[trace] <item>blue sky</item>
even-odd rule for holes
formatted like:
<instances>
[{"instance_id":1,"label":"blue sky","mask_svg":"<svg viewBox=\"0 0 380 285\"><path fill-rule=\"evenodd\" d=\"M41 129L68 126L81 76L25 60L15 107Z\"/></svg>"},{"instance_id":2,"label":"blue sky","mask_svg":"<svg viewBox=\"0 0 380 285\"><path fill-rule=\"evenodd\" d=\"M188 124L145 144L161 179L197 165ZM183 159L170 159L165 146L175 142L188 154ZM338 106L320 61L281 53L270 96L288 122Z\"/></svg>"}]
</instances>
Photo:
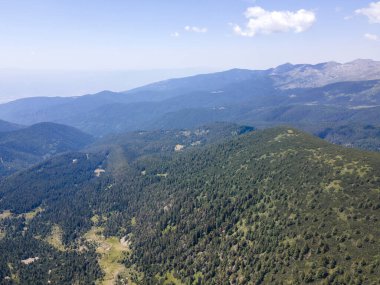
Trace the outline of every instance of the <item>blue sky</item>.
<instances>
[{"instance_id":1,"label":"blue sky","mask_svg":"<svg viewBox=\"0 0 380 285\"><path fill-rule=\"evenodd\" d=\"M286 63L316 63L330 61L346 62L359 58L368 58L380 60L380 1L354 0L304 1L296 0L135 0L0 0L0 103L22 97L39 96L75 96L107 89L117 91L125 90L159 80L233 68L264 69Z\"/></svg>"},{"instance_id":2,"label":"blue sky","mask_svg":"<svg viewBox=\"0 0 380 285\"><path fill-rule=\"evenodd\" d=\"M43 1L39 0L0 0L0 68L75 70L126 70L199 68L224 69L235 67L248 68L266 68L286 62L300 63L305 62L313 63L332 60L343 62L359 58L371 58L380 60L380 24L370 20L369 16L354 11L370 6L371 1L348 1L336 0L326 1L274 0L270 1L250 0L128 0L121 1L107 0ZM233 31L237 24L244 31L249 20L244 14L249 7L261 7L269 16L274 11L295 13L302 9L315 16L315 20L308 24L306 29L297 33L294 27L276 30L272 34L269 30L259 31L254 35L246 36Z\"/></svg>"}]
</instances>

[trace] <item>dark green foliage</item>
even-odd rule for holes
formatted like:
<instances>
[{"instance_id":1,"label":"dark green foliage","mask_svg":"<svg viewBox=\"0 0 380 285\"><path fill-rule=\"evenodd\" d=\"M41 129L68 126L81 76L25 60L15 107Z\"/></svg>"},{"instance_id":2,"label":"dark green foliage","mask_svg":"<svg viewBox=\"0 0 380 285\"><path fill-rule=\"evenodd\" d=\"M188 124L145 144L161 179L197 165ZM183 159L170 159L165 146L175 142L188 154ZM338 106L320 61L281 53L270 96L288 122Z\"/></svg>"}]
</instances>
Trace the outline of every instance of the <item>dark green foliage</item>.
<instances>
[{"instance_id":1,"label":"dark green foliage","mask_svg":"<svg viewBox=\"0 0 380 285\"><path fill-rule=\"evenodd\" d=\"M0 220L0 228L7 231L0 243L16 242L21 234L28 243L38 243L33 247L47 256L55 254L72 259L67 268L58 266L56 273L62 280L74 279L83 284L90 284L100 276L91 250L82 254L57 253L42 240L50 232L52 224L58 224L63 230L63 241L68 248L78 248L84 233L95 223L90 219L95 214L101 217L95 224L103 227L106 236L128 237L133 251L123 259L127 267L134 265L143 274L142 284L159 284L167 276L187 284L377 284L380 274L380 154L341 148L290 128L276 128L241 135L202 147L190 148L178 153L170 152L173 143L168 136L158 135L163 141L156 141L145 132L142 140L136 135L115 142L120 148L114 146L105 151L90 155L90 159L76 154L57 157L34 168L9 178L8 183L1 186L1 207L19 213L40 205L44 210L28 223L26 231L23 216ZM55 268L54 262L41 259L26 271L15 269L26 280L47 280L46 266ZM0 261L0 269L2 276L8 276L10 269L7 264L35 253L28 251L16 251L11 255L5 255ZM93 169L100 165L107 171L99 177L94 177ZM21 198L18 206L17 198L27 192L34 206ZM157 156L157 150L170 145L165 155ZM133 160L128 159L128 148L133 148ZM80 157L76 165L72 165L73 157ZM139 151L137 145L141 145L143 150ZM38 169L46 170L39 174Z\"/></svg>"},{"instance_id":2,"label":"dark green foliage","mask_svg":"<svg viewBox=\"0 0 380 285\"><path fill-rule=\"evenodd\" d=\"M128 160L133 160L139 157L148 155L157 154L164 156L172 155L175 150L175 145L183 145L185 149L194 148L244 134L253 131L255 128L248 126L240 126L235 124L219 122L192 129L174 130L146 131L139 131L123 134L111 135L99 140L93 144L92 149L112 145L121 146Z\"/></svg>"},{"instance_id":3,"label":"dark green foliage","mask_svg":"<svg viewBox=\"0 0 380 285\"><path fill-rule=\"evenodd\" d=\"M51 123L40 123L29 127L18 130L8 132L0 133L0 155L1 159L0 168L0 175L3 176L28 167L45 159L57 154L66 152L79 150L93 141L92 137L72 127Z\"/></svg>"},{"instance_id":4,"label":"dark green foliage","mask_svg":"<svg viewBox=\"0 0 380 285\"><path fill-rule=\"evenodd\" d=\"M174 270L187 281L197 272L202 272L205 284L218 284L255 282L272 284L276 282L306 283L324 279L343 283L345 274L351 280L361 280L366 283L378 280L379 266L375 252L379 252L379 211L376 205L380 203L378 190L380 169L379 155L374 154L366 155L355 151L343 150L298 133L293 136L276 138L281 133L287 135L286 128L251 134L237 140L178 157L164 167L168 177L143 188L145 193L136 201L127 195L129 203L143 203L150 206L139 209L137 226L130 228L134 236L134 262L139 263L148 278ZM350 175L334 168L346 165L355 160L360 165L371 165L371 170L360 178L357 173ZM150 160L146 166L141 160L139 165L152 175L162 171L163 165L157 165L158 169L152 168ZM373 267L364 266L358 275L350 269L363 259ZM333 180L340 180L343 188L337 190L326 186ZM343 161L330 166L329 160L342 155ZM366 243L361 241L362 234L355 234L354 228L368 236ZM348 252L352 257L348 261L342 256ZM118 232L118 228L111 225L110 231ZM319 153L324 158L318 159ZM152 177L145 177L151 181Z\"/></svg>"},{"instance_id":5,"label":"dark green foliage","mask_svg":"<svg viewBox=\"0 0 380 285\"><path fill-rule=\"evenodd\" d=\"M350 125L338 126L334 128L327 128L317 134L318 136L331 142L337 144L343 145L349 147L354 147L374 151L380 151L380 128L372 125L355 125L354 124Z\"/></svg>"},{"instance_id":6,"label":"dark green foliage","mask_svg":"<svg viewBox=\"0 0 380 285\"><path fill-rule=\"evenodd\" d=\"M87 254L81 254L74 251L62 252L56 250L50 246L30 236L22 236L17 233L13 235L0 240L0 269L0 276L1 284L48 284L48 279L53 284L95 284L94 280L101 277L102 274L96 260L96 253L92 250L85 253ZM25 259L38 257L38 259L30 264L24 264L20 261Z\"/></svg>"}]
</instances>

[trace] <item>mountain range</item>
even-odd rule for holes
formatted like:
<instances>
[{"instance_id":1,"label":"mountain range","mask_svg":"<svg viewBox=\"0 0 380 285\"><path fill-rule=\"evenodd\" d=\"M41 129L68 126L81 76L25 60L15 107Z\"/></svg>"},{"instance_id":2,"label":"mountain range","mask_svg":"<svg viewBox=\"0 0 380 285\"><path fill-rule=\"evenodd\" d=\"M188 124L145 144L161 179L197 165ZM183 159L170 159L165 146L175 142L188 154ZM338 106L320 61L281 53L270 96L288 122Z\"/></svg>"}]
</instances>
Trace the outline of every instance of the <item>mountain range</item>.
<instances>
[{"instance_id":1,"label":"mountain range","mask_svg":"<svg viewBox=\"0 0 380 285\"><path fill-rule=\"evenodd\" d=\"M345 64L331 62L314 65L305 64L299 65L286 64L267 70L244 70L240 69L157 82L125 92L104 91L96 94L76 97L39 97L17 100L0 106L0 284L10 285L37 284L117 284L217 285L225 284L378 284L380 274L380 65L380 61L356 60Z\"/></svg>"},{"instance_id":2,"label":"mountain range","mask_svg":"<svg viewBox=\"0 0 380 285\"><path fill-rule=\"evenodd\" d=\"M0 119L23 125L29 125L46 121L69 125L95 136L102 136L112 133L118 133L143 129L145 130L179 128L189 128L217 121L227 121L259 127L287 124L315 133L325 128L348 123L379 125L380 87L380 63L369 60L357 60L344 64L331 62L314 65L303 64L299 65L287 64L267 70L247 70L235 69L222 72L169 80L151 84L125 92L115 92L105 91L92 95L64 98L60 97L20 99L0 106Z\"/></svg>"}]
</instances>

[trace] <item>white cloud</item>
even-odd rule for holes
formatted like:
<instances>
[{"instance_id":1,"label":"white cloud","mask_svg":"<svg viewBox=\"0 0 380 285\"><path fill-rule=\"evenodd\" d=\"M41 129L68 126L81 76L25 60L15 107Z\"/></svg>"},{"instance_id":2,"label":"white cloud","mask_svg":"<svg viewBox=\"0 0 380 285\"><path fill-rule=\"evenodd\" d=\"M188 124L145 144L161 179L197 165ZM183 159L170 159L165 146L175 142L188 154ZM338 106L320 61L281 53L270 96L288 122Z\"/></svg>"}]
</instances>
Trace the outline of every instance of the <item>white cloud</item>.
<instances>
[{"instance_id":1,"label":"white cloud","mask_svg":"<svg viewBox=\"0 0 380 285\"><path fill-rule=\"evenodd\" d=\"M257 6L248 8L244 14L248 21L245 29L240 27L239 25L234 25L234 30L236 34L243 36L252 37L258 34L267 34L293 31L297 33L303 32L312 26L312 25L316 20L316 16L314 12L302 9L295 12L287 11L267 11L260 7Z\"/></svg>"},{"instance_id":2,"label":"white cloud","mask_svg":"<svg viewBox=\"0 0 380 285\"><path fill-rule=\"evenodd\" d=\"M200 28L202 27L190 26L186 26L184 27L185 31L192 32L201 33L205 33L209 30L208 29L204 27Z\"/></svg>"},{"instance_id":3,"label":"white cloud","mask_svg":"<svg viewBox=\"0 0 380 285\"><path fill-rule=\"evenodd\" d=\"M178 37L181 35L177 32L173 32L173 34L172 32L170 36L173 37Z\"/></svg>"},{"instance_id":4,"label":"white cloud","mask_svg":"<svg viewBox=\"0 0 380 285\"><path fill-rule=\"evenodd\" d=\"M373 23L380 23L380 1L378 2L376 2L370 3L368 7L356 10L355 13L361 15L367 16L370 22Z\"/></svg>"},{"instance_id":5,"label":"white cloud","mask_svg":"<svg viewBox=\"0 0 380 285\"><path fill-rule=\"evenodd\" d=\"M380 39L380 37L379 36L374 34L367 33L363 36L368 40L375 41L379 41Z\"/></svg>"}]
</instances>

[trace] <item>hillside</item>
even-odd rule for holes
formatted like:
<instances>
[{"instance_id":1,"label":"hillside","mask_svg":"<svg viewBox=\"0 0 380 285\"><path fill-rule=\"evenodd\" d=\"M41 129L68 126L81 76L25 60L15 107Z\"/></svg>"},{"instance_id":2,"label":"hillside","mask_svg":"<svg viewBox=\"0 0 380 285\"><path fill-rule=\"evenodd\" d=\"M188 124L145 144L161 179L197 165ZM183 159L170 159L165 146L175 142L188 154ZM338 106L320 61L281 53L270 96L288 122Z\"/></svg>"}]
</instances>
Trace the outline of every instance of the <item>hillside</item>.
<instances>
[{"instance_id":1,"label":"hillside","mask_svg":"<svg viewBox=\"0 0 380 285\"><path fill-rule=\"evenodd\" d=\"M88 153L73 153L53 158L35 167L5 179L0 186L1 233L0 249L12 244L0 258L1 279L7 278L9 285L39 277L40 282L61 280L60 284L88 284L99 278L104 280L103 284L133 282L137 284L354 284L372 284L379 281L380 224L380 155L336 146L291 128L276 128L240 135L204 146L197 146L162 157L144 152L116 168L114 163L124 156L129 144L121 139L114 144L128 146L122 151L112 148L98 149ZM20 259L40 257L27 266L20 266ZM67 253L74 262L57 265ZM89 262L79 268L76 262L84 258ZM66 265L75 273L68 278Z\"/></svg>"},{"instance_id":2,"label":"hillside","mask_svg":"<svg viewBox=\"0 0 380 285\"><path fill-rule=\"evenodd\" d=\"M364 126L360 125L351 125L342 125L335 128L327 128L316 134L320 137L327 140L333 143L346 146L347 147L353 147L365 149L373 151L380 151L380 128L369 124Z\"/></svg>"},{"instance_id":3,"label":"hillside","mask_svg":"<svg viewBox=\"0 0 380 285\"><path fill-rule=\"evenodd\" d=\"M183 129L147 131L139 131L121 134L110 135L95 142L90 149L97 149L109 146L116 146L121 147L126 157L131 161L143 156L151 155L170 156L175 152L179 152L214 143L218 141L241 135L253 131L255 128L248 126L241 126L234 124L222 122L218 122L196 128Z\"/></svg>"},{"instance_id":4,"label":"hillside","mask_svg":"<svg viewBox=\"0 0 380 285\"><path fill-rule=\"evenodd\" d=\"M1 160L0 171L0 175L8 174L18 170L23 169L59 153L78 150L82 148L93 141L92 137L72 127L51 123L40 123L22 129L0 133L0 156Z\"/></svg>"},{"instance_id":5,"label":"hillside","mask_svg":"<svg viewBox=\"0 0 380 285\"><path fill-rule=\"evenodd\" d=\"M16 124L1 120L0 121L0 132L6 132L13 131L19 129L21 129L23 126Z\"/></svg>"}]
</instances>

